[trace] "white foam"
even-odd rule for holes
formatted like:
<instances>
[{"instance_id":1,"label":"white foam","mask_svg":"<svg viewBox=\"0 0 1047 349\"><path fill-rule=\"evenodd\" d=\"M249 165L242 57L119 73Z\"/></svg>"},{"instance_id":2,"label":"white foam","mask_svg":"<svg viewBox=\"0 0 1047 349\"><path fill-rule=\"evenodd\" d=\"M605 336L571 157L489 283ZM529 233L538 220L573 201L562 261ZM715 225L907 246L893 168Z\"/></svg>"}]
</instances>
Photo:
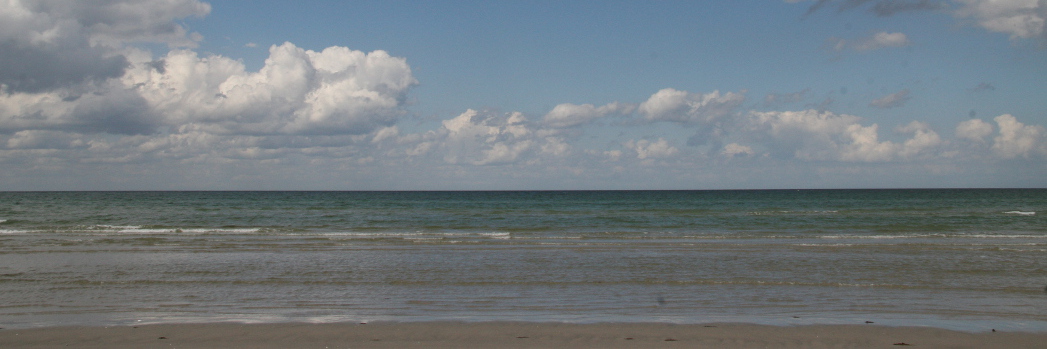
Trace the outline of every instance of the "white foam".
<instances>
[{"instance_id":1,"label":"white foam","mask_svg":"<svg viewBox=\"0 0 1047 349\"><path fill-rule=\"evenodd\" d=\"M145 235L156 234L197 234L220 233L230 233L235 234L252 233L256 233L260 231L260 228L184 228L173 228L145 229L137 227L128 227L124 229L117 229L117 233L128 234L141 234Z\"/></svg>"},{"instance_id":2,"label":"white foam","mask_svg":"<svg viewBox=\"0 0 1047 349\"><path fill-rule=\"evenodd\" d=\"M796 246L809 247L842 247L855 246L855 244L843 243L834 243L816 244L806 243L802 243L800 244L796 244Z\"/></svg>"},{"instance_id":3,"label":"white foam","mask_svg":"<svg viewBox=\"0 0 1047 349\"><path fill-rule=\"evenodd\" d=\"M1004 235L977 234L973 235L959 235L963 237L984 238L1004 238L1027 239L1042 239L1047 238L1047 235L1032 235L1012 234Z\"/></svg>"},{"instance_id":4,"label":"white foam","mask_svg":"<svg viewBox=\"0 0 1047 349\"><path fill-rule=\"evenodd\" d=\"M125 234L141 234L145 235L156 234L188 234L229 233L233 234L256 233L262 230L261 228L145 228L135 225L92 225L85 228L87 231L108 233Z\"/></svg>"},{"instance_id":5,"label":"white foam","mask_svg":"<svg viewBox=\"0 0 1047 349\"><path fill-rule=\"evenodd\" d=\"M922 235L827 235L819 237L825 239L897 239L912 238L935 237L940 237L944 235L938 234L924 234Z\"/></svg>"},{"instance_id":6,"label":"white foam","mask_svg":"<svg viewBox=\"0 0 1047 349\"><path fill-rule=\"evenodd\" d=\"M402 233L380 232L374 233L352 232L325 232L321 233L303 233L287 234L294 236L318 236L341 237L373 238L380 237L391 237L395 238L400 237L409 237L426 235L423 233Z\"/></svg>"},{"instance_id":7,"label":"white foam","mask_svg":"<svg viewBox=\"0 0 1047 349\"><path fill-rule=\"evenodd\" d=\"M23 234L27 233L30 231L22 230L14 230L0 229L0 235L6 235Z\"/></svg>"},{"instance_id":8,"label":"white foam","mask_svg":"<svg viewBox=\"0 0 1047 349\"><path fill-rule=\"evenodd\" d=\"M7 220L5 219L0 219L0 224L7 222Z\"/></svg>"},{"instance_id":9,"label":"white foam","mask_svg":"<svg viewBox=\"0 0 1047 349\"><path fill-rule=\"evenodd\" d=\"M834 214L840 212L837 210L823 210L801 211L779 210L777 211L752 211L747 213L750 215L785 215L789 214L798 215L815 215Z\"/></svg>"},{"instance_id":10,"label":"white foam","mask_svg":"<svg viewBox=\"0 0 1047 349\"><path fill-rule=\"evenodd\" d=\"M105 229L113 229L117 230L134 229L138 229L142 227L140 226L126 226L106 225L96 225L90 228Z\"/></svg>"},{"instance_id":11,"label":"white foam","mask_svg":"<svg viewBox=\"0 0 1047 349\"><path fill-rule=\"evenodd\" d=\"M154 234L162 234L177 233L179 229L148 229L132 228L127 229L120 229L117 231L118 233L133 234L141 234L145 235Z\"/></svg>"},{"instance_id":12,"label":"white foam","mask_svg":"<svg viewBox=\"0 0 1047 349\"><path fill-rule=\"evenodd\" d=\"M925 238L973 238L990 239L994 238L1011 239L1046 239L1047 235L1008 234L945 234L938 233L934 234L922 234L900 235L826 235L818 237L824 239L902 239Z\"/></svg>"},{"instance_id":13,"label":"white foam","mask_svg":"<svg viewBox=\"0 0 1047 349\"><path fill-rule=\"evenodd\" d=\"M1008 211L1002 213L1006 214L1010 214L1024 216L1033 216L1037 213L1036 212L1028 211Z\"/></svg>"},{"instance_id":14,"label":"white foam","mask_svg":"<svg viewBox=\"0 0 1047 349\"><path fill-rule=\"evenodd\" d=\"M477 233L469 233L463 232L451 233L431 232L433 233L419 232L377 232L373 233L355 232L324 232L320 233L310 233L290 234L288 235L311 236L340 237L347 238L392 238L415 239L433 239L456 238L480 238L503 239L512 239L511 233L505 232Z\"/></svg>"}]
</instances>

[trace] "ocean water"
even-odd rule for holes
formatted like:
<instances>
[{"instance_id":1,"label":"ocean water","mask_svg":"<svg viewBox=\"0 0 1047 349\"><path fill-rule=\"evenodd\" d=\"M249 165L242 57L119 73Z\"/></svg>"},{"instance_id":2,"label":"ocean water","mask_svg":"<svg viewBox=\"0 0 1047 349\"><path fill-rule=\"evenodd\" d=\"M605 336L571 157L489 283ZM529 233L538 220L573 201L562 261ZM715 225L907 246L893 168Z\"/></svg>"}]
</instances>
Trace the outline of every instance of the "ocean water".
<instances>
[{"instance_id":1,"label":"ocean water","mask_svg":"<svg viewBox=\"0 0 1047 349\"><path fill-rule=\"evenodd\" d=\"M0 328L66 325L114 325L185 322L487 321L638 322L747 322L779 325L861 323L931 326L973 331L1002 330L1047 331L1047 189L981 190L576 191L488 192L0 192Z\"/></svg>"}]
</instances>

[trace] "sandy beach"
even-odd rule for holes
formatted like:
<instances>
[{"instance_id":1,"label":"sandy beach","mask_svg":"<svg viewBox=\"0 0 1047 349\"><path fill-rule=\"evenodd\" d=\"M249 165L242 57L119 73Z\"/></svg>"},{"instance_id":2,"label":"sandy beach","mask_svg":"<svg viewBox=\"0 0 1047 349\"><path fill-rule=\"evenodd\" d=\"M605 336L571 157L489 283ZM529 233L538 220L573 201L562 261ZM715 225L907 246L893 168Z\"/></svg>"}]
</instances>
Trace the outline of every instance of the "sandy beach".
<instances>
[{"instance_id":1,"label":"sandy beach","mask_svg":"<svg viewBox=\"0 0 1047 349\"><path fill-rule=\"evenodd\" d=\"M890 327L874 325L821 325L786 327L745 324L691 324L687 325L624 323L580 324L492 322L487 323L419 322L403 323L269 324L181 324L104 327L66 327L0 330L0 348L265 348L885 348L904 347L939 348L1043 348L1047 340L1047 333L1023 333L993 332L971 333L924 327Z\"/></svg>"}]
</instances>

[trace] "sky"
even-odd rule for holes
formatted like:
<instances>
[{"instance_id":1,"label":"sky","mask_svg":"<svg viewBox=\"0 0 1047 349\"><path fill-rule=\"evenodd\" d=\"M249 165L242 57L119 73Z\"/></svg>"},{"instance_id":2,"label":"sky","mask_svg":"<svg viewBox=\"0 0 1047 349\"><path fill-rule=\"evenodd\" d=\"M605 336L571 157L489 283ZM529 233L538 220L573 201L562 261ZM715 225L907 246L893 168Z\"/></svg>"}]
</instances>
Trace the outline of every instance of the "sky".
<instances>
[{"instance_id":1,"label":"sky","mask_svg":"<svg viewBox=\"0 0 1047 349\"><path fill-rule=\"evenodd\" d=\"M0 0L0 190L499 190L1047 187L1047 0L475 1Z\"/></svg>"}]
</instances>

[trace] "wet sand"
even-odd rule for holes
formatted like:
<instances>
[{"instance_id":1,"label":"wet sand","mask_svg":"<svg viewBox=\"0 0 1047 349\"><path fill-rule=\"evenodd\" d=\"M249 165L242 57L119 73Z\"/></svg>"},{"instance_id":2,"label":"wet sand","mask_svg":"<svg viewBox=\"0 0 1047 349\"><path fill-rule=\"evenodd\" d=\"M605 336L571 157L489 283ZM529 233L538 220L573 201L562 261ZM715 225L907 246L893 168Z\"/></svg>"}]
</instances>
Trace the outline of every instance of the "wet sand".
<instances>
[{"instance_id":1,"label":"wet sand","mask_svg":"<svg viewBox=\"0 0 1047 349\"><path fill-rule=\"evenodd\" d=\"M414 323L256 324L175 324L105 327L64 327L25 329L0 329L0 348L13 348L894 348L909 347L932 348L1043 348L1047 343L1047 333L963 332L927 327L891 327L872 325L769 326L748 324L700 324L690 325L626 323L578 324L497 322L479 323L437 322L418 322Z\"/></svg>"}]
</instances>

